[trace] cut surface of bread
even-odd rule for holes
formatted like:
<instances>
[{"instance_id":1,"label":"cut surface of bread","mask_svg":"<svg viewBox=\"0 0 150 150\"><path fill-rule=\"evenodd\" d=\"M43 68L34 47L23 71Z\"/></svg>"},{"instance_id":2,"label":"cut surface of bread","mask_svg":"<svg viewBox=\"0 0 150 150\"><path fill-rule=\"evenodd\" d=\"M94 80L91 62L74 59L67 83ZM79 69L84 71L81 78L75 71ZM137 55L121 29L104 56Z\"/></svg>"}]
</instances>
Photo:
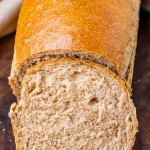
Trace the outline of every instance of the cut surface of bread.
<instances>
[{"instance_id":1,"label":"cut surface of bread","mask_svg":"<svg viewBox=\"0 0 150 150\"><path fill-rule=\"evenodd\" d=\"M131 99L129 93L124 84L112 71L98 64L83 60L63 58L64 59L52 59L41 63L31 68L24 77L22 82L21 99L18 103L11 106L10 115L14 132L17 150L82 150L131 150L134 143L137 126L136 111Z\"/></svg>"}]
</instances>

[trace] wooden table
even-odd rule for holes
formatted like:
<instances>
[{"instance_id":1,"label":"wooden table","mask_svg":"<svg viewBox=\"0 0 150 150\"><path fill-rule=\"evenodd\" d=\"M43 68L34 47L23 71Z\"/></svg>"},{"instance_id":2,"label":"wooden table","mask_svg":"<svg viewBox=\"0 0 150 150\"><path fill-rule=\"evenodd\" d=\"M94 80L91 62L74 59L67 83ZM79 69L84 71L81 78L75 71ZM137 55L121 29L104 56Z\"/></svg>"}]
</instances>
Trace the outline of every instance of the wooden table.
<instances>
[{"instance_id":1,"label":"wooden table","mask_svg":"<svg viewBox=\"0 0 150 150\"><path fill-rule=\"evenodd\" d=\"M138 41L138 45L135 64L135 67L133 83L133 94L132 98L137 109L137 115L139 123L139 132L138 132L134 148L134 150L150 150L150 14L147 13L143 11L141 11L139 35ZM11 62L12 60L14 42L14 38L15 34L12 34L2 39L0 39L0 150L15 150L15 144L10 121L8 114L10 107L11 104L16 101L16 99L12 94L12 92L8 84L8 77L10 73Z\"/></svg>"}]
</instances>

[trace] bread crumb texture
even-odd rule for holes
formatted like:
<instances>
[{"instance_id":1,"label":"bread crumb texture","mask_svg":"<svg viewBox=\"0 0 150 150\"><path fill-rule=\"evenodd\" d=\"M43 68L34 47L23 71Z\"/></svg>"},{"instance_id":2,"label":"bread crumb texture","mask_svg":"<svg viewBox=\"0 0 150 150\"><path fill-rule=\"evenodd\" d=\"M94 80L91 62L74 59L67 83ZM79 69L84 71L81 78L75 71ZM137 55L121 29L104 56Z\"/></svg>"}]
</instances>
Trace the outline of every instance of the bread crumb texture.
<instances>
[{"instance_id":1,"label":"bread crumb texture","mask_svg":"<svg viewBox=\"0 0 150 150\"><path fill-rule=\"evenodd\" d=\"M15 135L16 146L17 150L131 150L134 143L135 135L137 131L137 123L135 107L134 106L125 87L117 77L112 73L108 69L94 63L89 63L85 61L65 59L56 59L44 62L30 69L24 78L22 84L21 99L17 104L13 104L10 111L10 115L13 126L13 130Z\"/></svg>"}]
</instances>

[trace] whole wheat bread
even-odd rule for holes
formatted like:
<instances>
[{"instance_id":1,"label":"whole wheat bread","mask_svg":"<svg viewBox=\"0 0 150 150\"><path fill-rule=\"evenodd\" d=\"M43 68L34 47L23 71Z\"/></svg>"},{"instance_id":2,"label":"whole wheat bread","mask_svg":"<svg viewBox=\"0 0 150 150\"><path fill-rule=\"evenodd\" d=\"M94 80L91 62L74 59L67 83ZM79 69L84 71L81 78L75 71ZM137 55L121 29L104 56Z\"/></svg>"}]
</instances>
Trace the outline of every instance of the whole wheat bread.
<instances>
[{"instance_id":1,"label":"whole wheat bread","mask_svg":"<svg viewBox=\"0 0 150 150\"><path fill-rule=\"evenodd\" d=\"M22 8L19 17L15 43L15 50L12 65L11 74L9 78L9 82L17 98L18 102L12 105L9 114L11 120L14 133L17 150L71 150L76 150L80 149L89 150L129 150L133 147L137 130L138 124L136 116L136 111L130 96L137 37L138 24L139 0L80 0L76 1L70 0L24 0Z\"/></svg>"},{"instance_id":2,"label":"whole wheat bread","mask_svg":"<svg viewBox=\"0 0 150 150\"><path fill-rule=\"evenodd\" d=\"M100 65L86 61L81 61L77 59L69 60L71 59L52 59L52 60L41 63L30 70L24 77L22 85L21 99L18 104L13 104L11 108L10 115L16 139L16 147L20 150L49 150L53 149L70 150L78 150L82 149L85 150L89 149L94 150L98 149L111 150L127 150L132 148L137 130L137 126L136 111L129 94L124 84L114 73Z\"/></svg>"}]
</instances>

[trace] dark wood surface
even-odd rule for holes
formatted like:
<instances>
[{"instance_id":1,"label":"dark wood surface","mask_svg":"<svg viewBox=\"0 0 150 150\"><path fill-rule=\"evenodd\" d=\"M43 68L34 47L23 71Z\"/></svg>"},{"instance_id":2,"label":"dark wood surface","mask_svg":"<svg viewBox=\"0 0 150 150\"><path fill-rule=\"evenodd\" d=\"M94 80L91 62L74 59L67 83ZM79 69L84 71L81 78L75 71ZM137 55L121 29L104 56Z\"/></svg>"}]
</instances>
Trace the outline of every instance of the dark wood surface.
<instances>
[{"instance_id":1,"label":"dark wood surface","mask_svg":"<svg viewBox=\"0 0 150 150\"><path fill-rule=\"evenodd\" d=\"M139 31L138 46L136 56L134 75L133 84L133 94L132 98L137 109L137 115L139 123L139 132L138 132L134 148L134 150L150 150L150 14L147 13L141 10L140 25ZM8 77L10 73L11 61L12 61L13 51L15 33L14 33L2 39L0 39L0 150L15 150L15 144L11 126L11 123L8 114L10 107L10 106L16 99L12 94L12 92L8 84Z\"/></svg>"}]
</instances>

